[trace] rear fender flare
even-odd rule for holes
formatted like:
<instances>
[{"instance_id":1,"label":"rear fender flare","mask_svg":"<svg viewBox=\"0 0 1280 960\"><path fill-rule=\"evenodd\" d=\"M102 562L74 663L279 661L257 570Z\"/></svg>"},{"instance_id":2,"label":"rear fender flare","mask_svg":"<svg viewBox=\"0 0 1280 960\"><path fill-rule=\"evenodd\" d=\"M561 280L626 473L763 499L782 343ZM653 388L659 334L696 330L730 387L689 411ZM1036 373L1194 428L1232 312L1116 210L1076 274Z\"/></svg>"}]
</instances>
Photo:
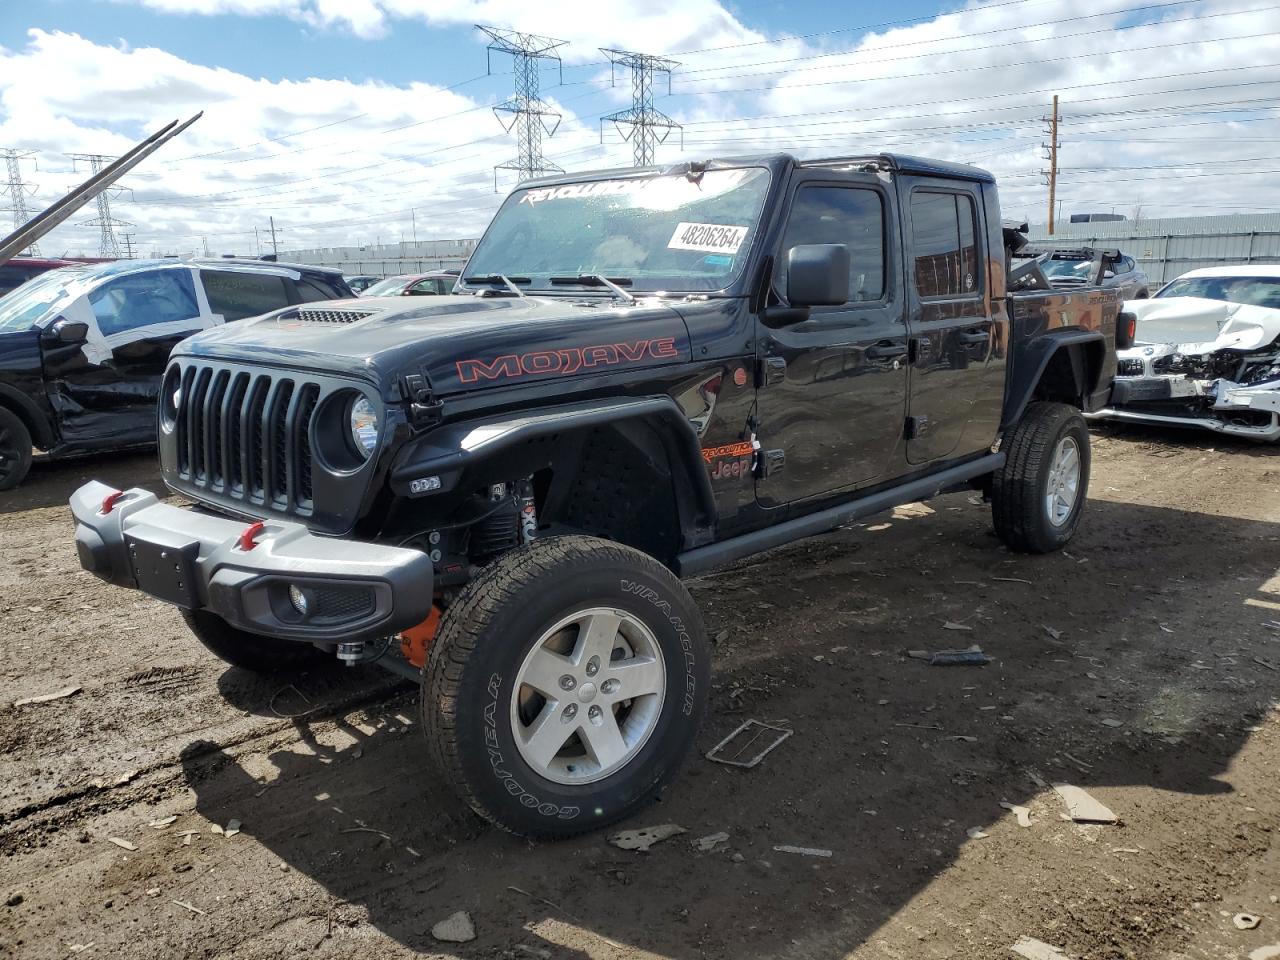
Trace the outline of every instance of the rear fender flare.
<instances>
[{"instance_id":1,"label":"rear fender flare","mask_svg":"<svg viewBox=\"0 0 1280 960\"><path fill-rule=\"evenodd\" d=\"M1102 333L1095 331L1066 329L1052 331L1031 338L1023 348L1014 369L1009 386L1002 427L1006 428L1020 420L1050 365L1061 352L1069 364L1074 385L1072 402L1083 410L1089 407L1091 398L1098 393L1105 352L1105 339Z\"/></svg>"},{"instance_id":2,"label":"rear fender flare","mask_svg":"<svg viewBox=\"0 0 1280 960\"><path fill-rule=\"evenodd\" d=\"M457 486L468 466L485 461L533 441L569 431L630 421L648 421L660 427L657 432L664 446L672 471L682 473L689 486L675 493L682 512L681 525L687 541L698 528L705 530L713 526L716 513L715 502L695 428L671 397L616 398L556 406L444 424L406 445L391 468L390 485L395 496L428 503L432 495L447 493ZM414 491L414 481L429 489Z\"/></svg>"}]
</instances>

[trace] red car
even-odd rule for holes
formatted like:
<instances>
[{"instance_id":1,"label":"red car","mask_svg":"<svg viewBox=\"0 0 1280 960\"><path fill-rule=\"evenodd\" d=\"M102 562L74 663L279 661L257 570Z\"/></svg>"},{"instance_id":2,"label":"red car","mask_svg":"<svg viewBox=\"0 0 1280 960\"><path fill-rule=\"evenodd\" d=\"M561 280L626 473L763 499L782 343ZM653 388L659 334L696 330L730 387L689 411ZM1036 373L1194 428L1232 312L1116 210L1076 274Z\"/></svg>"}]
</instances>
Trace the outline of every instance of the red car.
<instances>
[{"instance_id":1,"label":"red car","mask_svg":"<svg viewBox=\"0 0 1280 960\"><path fill-rule=\"evenodd\" d=\"M402 275L387 278L371 285L361 292L360 297L374 297L440 295L450 294L457 279L457 275L440 272Z\"/></svg>"},{"instance_id":2,"label":"red car","mask_svg":"<svg viewBox=\"0 0 1280 960\"><path fill-rule=\"evenodd\" d=\"M73 261L62 259L51 259L18 257L10 260L6 263L0 264L0 297L20 286L28 280L49 270L70 265Z\"/></svg>"}]
</instances>

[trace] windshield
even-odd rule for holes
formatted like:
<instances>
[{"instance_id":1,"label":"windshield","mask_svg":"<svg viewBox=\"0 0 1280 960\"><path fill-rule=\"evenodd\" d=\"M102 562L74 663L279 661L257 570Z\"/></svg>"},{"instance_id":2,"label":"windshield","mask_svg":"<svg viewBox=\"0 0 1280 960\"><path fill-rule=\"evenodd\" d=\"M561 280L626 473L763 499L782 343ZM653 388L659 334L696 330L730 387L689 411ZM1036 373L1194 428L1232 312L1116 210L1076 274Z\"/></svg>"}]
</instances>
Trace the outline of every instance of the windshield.
<instances>
[{"instance_id":1,"label":"windshield","mask_svg":"<svg viewBox=\"0 0 1280 960\"><path fill-rule=\"evenodd\" d=\"M1086 280L1092 264L1092 260L1056 259L1050 259L1042 265L1043 272L1049 277L1055 279L1071 279Z\"/></svg>"},{"instance_id":2,"label":"windshield","mask_svg":"<svg viewBox=\"0 0 1280 960\"><path fill-rule=\"evenodd\" d=\"M364 296L388 296L400 294L413 278L404 276L399 276L381 280L366 287L362 292Z\"/></svg>"},{"instance_id":3,"label":"windshield","mask_svg":"<svg viewBox=\"0 0 1280 960\"><path fill-rule=\"evenodd\" d=\"M1196 297L1280 309L1280 277L1184 277L1172 281L1156 294L1156 298L1183 297Z\"/></svg>"},{"instance_id":4,"label":"windshield","mask_svg":"<svg viewBox=\"0 0 1280 960\"><path fill-rule=\"evenodd\" d=\"M76 295L69 288L75 281L83 277L86 271L82 268L73 267L55 269L41 274L0 298L0 332L10 332L28 329L45 315L63 306Z\"/></svg>"},{"instance_id":5,"label":"windshield","mask_svg":"<svg viewBox=\"0 0 1280 960\"><path fill-rule=\"evenodd\" d=\"M503 275L529 285L528 289L551 289L553 276L563 282L594 274L629 284L631 290L722 290L742 271L769 185L769 172L759 167L708 171L697 179L684 175L619 178L516 191L504 203L468 263L463 281Z\"/></svg>"}]
</instances>

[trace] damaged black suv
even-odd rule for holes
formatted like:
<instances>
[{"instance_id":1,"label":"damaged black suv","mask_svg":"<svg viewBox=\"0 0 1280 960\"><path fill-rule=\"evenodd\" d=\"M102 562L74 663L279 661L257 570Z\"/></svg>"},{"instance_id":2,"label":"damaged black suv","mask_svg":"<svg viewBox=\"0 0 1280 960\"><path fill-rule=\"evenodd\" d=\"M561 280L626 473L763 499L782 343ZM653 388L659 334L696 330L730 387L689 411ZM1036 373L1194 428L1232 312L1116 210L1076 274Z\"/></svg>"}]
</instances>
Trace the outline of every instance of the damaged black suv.
<instances>
[{"instance_id":1,"label":"damaged black suv","mask_svg":"<svg viewBox=\"0 0 1280 960\"><path fill-rule=\"evenodd\" d=\"M0 491L19 485L30 468L33 445L55 458L156 442L156 404L160 383L172 348L183 339L202 330L297 303L353 296L338 270L247 260L128 260L89 265L69 265L43 273L0 298Z\"/></svg>"},{"instance_id":2,"label":"damaged black suv","mask_svg":"<svg viewBox=\"0 0 1280 960\"><path fill-rule=\"evenodd\" d=\"M381 665L421 681L424 726L435 770L481 815L523 834L565 835L613 822L650 800L672 777L694 741L707 704L711 656L698 609L679 578L915 500L972 488L990 496L995 530L1012 549L1045 553L1068 542L1084 514L1090 442L1081 414L1107 403L1114 375L1119 295L1107 289L1009 292L1009 251L1025 240L1002 228L994 178L977 168L886 154L806 162L778 156L567 176L524 184L505 201L449 296L372 298L292 308L195 336L177 347L160 391L160 456L166 483L196 506L164 504L152 492L88 483L72 496L80 563L104 580L178 605L196 638L231 665L284 672L319 656Z\"/></svg>"}]
</instances>

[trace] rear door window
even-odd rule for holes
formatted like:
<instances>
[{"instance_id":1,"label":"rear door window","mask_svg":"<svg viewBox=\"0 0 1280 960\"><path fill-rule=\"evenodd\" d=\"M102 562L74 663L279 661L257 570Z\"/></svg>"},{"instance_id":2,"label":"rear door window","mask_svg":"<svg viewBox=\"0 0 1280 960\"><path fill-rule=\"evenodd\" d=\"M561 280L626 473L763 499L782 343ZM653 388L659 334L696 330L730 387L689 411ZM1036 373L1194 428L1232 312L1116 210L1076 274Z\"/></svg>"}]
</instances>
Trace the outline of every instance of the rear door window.
<instances>
[{"instance_id":1,"label":"rear door window","mask_svg":"<svg viewBox=\"0 0 1280 960\"><path fill-rule=\"evenodd\" d=\"M201 276L212 313L223 315L224 321L234 321L256 316L290 305L289 291L284 277L263 274L210 270L201 270Z\"/></svg>"},{"instance_id":2,"label":"rear door window","mask_svg":"<svg viewBox=\"0 0 1280 960\"><path fill-rule=\"evenodd\" d=\"M88 298L102 336L107 337L153 325L195 319L200 315L190 269L161 269L127 275L110 280L91 292Z\"/></svg>"},{"instance_id":3,"label":"rear door window","mask_svg":"<svg viewBox=\"0 0 1280 960\"><path fill-rule=\"evenodd\" d=\"M978 267L978 249L976 233L976 212L972 198L965 194L937 192L920 190L913 193L911 199L911 215L914 281L920 299L950 299L980 295L981 291L981 276Z\"/></svg>"}]
</instances>

